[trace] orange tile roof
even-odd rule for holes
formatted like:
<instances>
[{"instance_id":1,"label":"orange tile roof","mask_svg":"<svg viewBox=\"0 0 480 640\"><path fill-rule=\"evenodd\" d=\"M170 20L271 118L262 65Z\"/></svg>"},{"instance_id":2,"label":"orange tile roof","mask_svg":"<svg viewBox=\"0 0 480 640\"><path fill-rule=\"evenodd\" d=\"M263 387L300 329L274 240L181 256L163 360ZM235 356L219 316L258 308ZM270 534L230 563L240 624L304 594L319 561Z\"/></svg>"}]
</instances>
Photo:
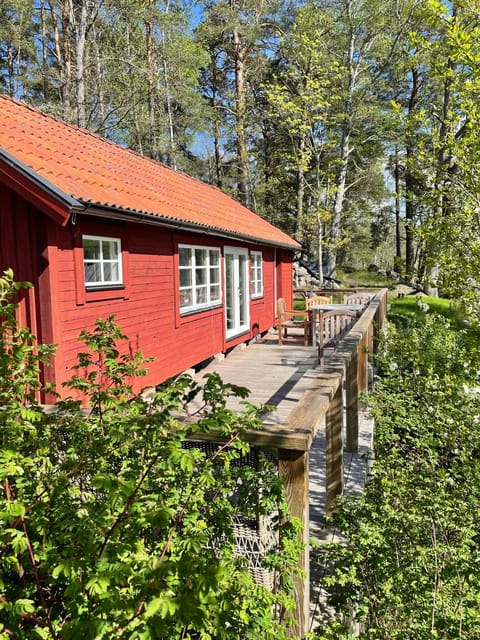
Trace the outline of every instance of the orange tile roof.
<instances>
[{"instance_id":1,"label":"orange tile roof","mask_svg":"<svg viewBox=\"0 0 480 640\"><path fill-rule=\"evenodd\" d=\"M264 242L268 244L295 248L299 246L292 238L216 188L106 140L90 132L65 123L6 96L0 96L0 148L16 160L26 166L32 177L53 185L55 189L83 204L101 207L110 207L115 210L151 215L168 224L183 223L219 235L224 235Z\"/></svg>"}]
</instances>

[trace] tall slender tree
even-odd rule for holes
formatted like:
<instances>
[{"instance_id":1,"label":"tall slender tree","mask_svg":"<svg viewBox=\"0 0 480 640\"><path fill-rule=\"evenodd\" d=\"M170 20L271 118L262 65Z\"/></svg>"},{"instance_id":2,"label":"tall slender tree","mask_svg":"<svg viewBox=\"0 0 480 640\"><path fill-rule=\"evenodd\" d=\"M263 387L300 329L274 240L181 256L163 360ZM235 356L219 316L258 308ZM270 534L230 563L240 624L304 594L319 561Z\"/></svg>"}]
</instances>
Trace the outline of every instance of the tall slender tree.
<instances>
[{"instance_id":1,"label":"tall slender tree","mask_svg":"<svg viewBox=\"0 0 480 640\"><path fill-rule=\"evenodd\" d=\"M205 4L205 18L198 31L199 35L211 53L211 69L210 78L216 77L216 92L221 87L218 78L221 73L227 92L222 101L222 113L231 121L235 146L236 180L236 194L239 200L247 205L252 205L252 193L248 138L249 132L252 128L249 83L252 79L252 68L256 53L262 50L271 49L271 38L278 26L276 17L279 6L279 0L209 0ZM220 100L216 99L215 108L219 109Z\"/></svg>"}]
</instances>

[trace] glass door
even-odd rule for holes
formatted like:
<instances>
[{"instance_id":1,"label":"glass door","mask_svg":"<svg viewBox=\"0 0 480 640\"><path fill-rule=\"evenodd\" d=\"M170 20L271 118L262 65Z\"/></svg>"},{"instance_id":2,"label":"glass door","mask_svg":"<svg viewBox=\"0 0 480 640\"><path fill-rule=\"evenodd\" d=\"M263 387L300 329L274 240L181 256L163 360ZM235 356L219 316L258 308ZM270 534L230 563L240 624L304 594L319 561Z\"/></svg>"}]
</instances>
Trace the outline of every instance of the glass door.
<instances>
[{"instance_id":1,"label":"glass door","mask_svg":"<svg viewBox=\"0 0 480 640\"><path fill-rule=\"evenodd\" d=\"M248 331L249 329L249 275L248 251L244 249L234 248L227 247L224 252L225 258L225 297L226 319L226 335L227 339Z\"/></svg>"}]
</instances>

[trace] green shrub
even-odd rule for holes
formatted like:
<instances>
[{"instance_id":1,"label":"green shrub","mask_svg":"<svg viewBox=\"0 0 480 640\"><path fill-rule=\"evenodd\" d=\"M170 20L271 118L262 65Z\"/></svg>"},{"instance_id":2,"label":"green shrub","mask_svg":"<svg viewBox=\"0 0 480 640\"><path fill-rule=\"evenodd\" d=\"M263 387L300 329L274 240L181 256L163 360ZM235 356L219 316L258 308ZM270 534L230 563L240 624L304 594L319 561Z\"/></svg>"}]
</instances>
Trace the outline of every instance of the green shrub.
<instances>
[{"instance_id":1,"label":"green shrub","mask_svg":"<svg viewBox=\"0 0 480 640\"><path fill-rule=\"evenodd\" d=\"M0 423L0 638L91 639L247 639L287 637L281 618L291 605L289 577L297 559L295 522L285 522L280 543L265 560L265 566L277 575L278 588L273 592L255 584L243 559L235 553L232 524L237 517L254 518L277 509L285 513L281 482L266 460L257 473L239 463L250 449L242 437L246 430L260 426L256 408L247 403L242 414L227 409L228 396L246 397L248 391L210 376L202 388L186 375L159 388L148 401L131 397L128 376L143 374L146 363L141 353L122 357L119 345L124 337L112 318L97 321L94 331L81 334L86 348L81 352L78 372L68 385L87 394L91 401L89 413L73 400L59 403L57 412L46 414L36 401L40 361L52 355L52 348L37 347L29 330L18 328L12 298L20 288L9 271L0 280ZM208 454L199 447L186 447L187 437L213 430L221 432L223 443ZM193 421L184 419L190 401L202 397L202 404Z\"/></svg>"},{"instance_id":2,"label":"green shrub","mask_svg":"<svg viewBox=\"0 0 480 640\"><path fill-rule=\"evenodd\" d=\"M329 525L337 528L346 542L325 547L323 561L334 569L324 580L338 614L337 618L318 631L318 638L348 638L348 626L342 622L353 610L361 626L359 638L405 640L434 638L474 640L480 636L480 591L478 522L480 510L480 356L468 330L454 330L445 318L426 314L422 322L403 328L390 325L379 355L380 375L369 401L375 420L375 456L372 475L362 496L341 502Z\"/></svg>"}]
</instances>

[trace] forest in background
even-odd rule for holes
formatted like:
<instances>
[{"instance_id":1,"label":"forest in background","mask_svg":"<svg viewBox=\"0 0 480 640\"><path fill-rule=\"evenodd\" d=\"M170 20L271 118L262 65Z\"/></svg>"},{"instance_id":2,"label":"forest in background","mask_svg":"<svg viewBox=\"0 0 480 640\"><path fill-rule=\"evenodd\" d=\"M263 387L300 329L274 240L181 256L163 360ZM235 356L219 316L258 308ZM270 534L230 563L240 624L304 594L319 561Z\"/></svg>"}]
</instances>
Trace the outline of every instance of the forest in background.
<instances>
[{"instance_id":1,"label":"forest in background","mask_svg":"<svg viewBox=\"0 0 480 640\"><path fill-rule=\"evenodd\" d=\"M0 90L61 118L216 185L303 243L305 260L318 267L320 276L334 276L338 265L365 268L371 262L396 271L431 294L439 293L461 297L475 312L479 281L478 223L479 185L480 1L421 0L205 0L0 0Z\"/></svg>"}]
</instances>

